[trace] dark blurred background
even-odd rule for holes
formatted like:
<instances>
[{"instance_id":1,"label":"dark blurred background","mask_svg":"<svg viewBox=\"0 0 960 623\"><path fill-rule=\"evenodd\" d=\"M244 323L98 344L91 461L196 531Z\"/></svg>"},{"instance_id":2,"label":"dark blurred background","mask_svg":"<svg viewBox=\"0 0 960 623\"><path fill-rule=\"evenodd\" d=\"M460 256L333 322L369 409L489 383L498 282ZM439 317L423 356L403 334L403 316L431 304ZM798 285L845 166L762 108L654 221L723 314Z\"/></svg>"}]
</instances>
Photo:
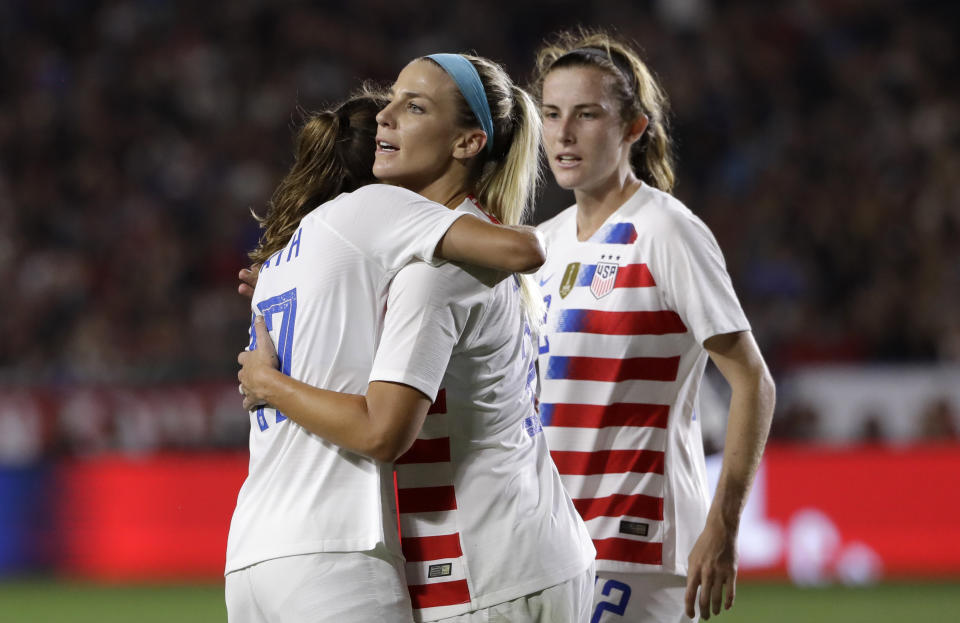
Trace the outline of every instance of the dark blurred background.
<instances>
[{"instance_id":1,"label":"dark blurred background","mask_svg":"<svg viewBox=\"0 0 960 623\"><path fill-rule=\"evenodd\" d=\"M472 51L500 62L519 83L529 82L536 48L547 34L576 25L603 26L635 42L671 97L679 179L675 194L710 225L724 251L733 280L780 388L773 443L906 445L955 441L960 423L960 85L960 3L928 0L797 0L778 2L719 0L425 2L409 0L354 0L350 2L119 0L115 1L7 0L0 7L0 279L12 286L14 301L0 318L0 464L27 469L66 461L187 451L193 455L245 448L247 425L235 388L236 353L246 345L250 311L236 293L236 274L259 235L249 210L261 210L290 161L298 107L315 110L339 99L368 79L389 82L410 58L436 51ZM540 222L573 201L550 182L533 218ZM720 449L723 423L703 407L707 450ZM723 387L706 392L706 401L723 404ZM50 565L49 558L28 554L28 564Z\"/></svg>"},{"instance_id":2,"label":"dark blurred background","mask_svg":"<svg viewBox=\"0 0 960 623\"><path fill-rule=\"evenodd\" d=\"M465 3L356 0L348 3L135 1L99 2L45 0L4 2L0 8L0 204L0 265L17 298L1 319L0 378L20 382L161 380L231 376L248 319L234 292L235 274L258 235L248 209L262 209L290 159L295 106L313 109L337 100L368 78L389 82L410 58L436 50L474 51L499 61L520 83L529 81L535 49L545 36L563 26L605 24L638 43L671 97L679 176L676 194L709 224L724 249L734 281L771 364L779 370L808 361L956 362L960 357L960 94L956 77L960 4L928 1L661 2L507 2ZM570 197L551 191L536 213L537 222L571 202Z\"/></svg>"}]
</instances>

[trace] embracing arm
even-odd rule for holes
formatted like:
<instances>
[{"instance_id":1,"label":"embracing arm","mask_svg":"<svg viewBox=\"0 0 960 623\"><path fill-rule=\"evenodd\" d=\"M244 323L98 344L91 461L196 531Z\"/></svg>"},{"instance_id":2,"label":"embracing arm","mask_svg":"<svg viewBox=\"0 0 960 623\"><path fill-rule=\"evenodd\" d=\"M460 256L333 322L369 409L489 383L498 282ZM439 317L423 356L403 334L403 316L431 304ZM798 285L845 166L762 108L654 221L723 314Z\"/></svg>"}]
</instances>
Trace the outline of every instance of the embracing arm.
<instances>
[{"instance_id":1,"label":"embracing arm","mask_svg":"<svg viewBox=\"0 0 960 623\"><path fill-rule=\"evenodd\" d=\"M773 381L751 332L745 331L714 336L706 340L704 345L712 360L731 387L732 391L721 473L704 529L690 553L686 599L687 615L693 618L698 584L701 592L699 601L701 617L706 620L712 614L719 614L722 603L727 610L734 602L737 558L736 543L741 514L761 458L771 423L775 399L775 389ZM722 597L724 584L727 588L725 602Z\"/></svg>"},{"instance_id":2,"label":"embracing arm","mask_svg":"<svg viewBox=\"0 0 960 623\"><path fill-rule=\"evenodd\" d=\"M530 273L536 271L545 262L546 256L541 234L533 227L520 225L513 226L499 225L485 221L468 213L454 222L437 245L436 254L445 259L508 272Z\"/></svg>"},{"instance_id":3,"label":"embracing arm","mask_svg":"<svg viewBox=\"0 0 960 623\"><path fill-rule=\"evenodd\" d=\"M469 213L455 220L436 247L436 255L447 260L475 265L511 273L532 273L541 267L546 258L542 235L535 227L519 225L515 226L499 225L484 221ZM250 299L257 284L260 265L256 264L239 271L238 293Z\"/></svg>"},{"instance_id":4,"label":"embracing arm","mask_svg":"<svg viewBox=\"0 0 960 623\"><path fill-rule=\"evenodd\" d=\"M289 377L278 371L275 348L261 316L254 321L258 348L240 353L238 360L242 367L238 374L244 399L244 407L248 409L261 404L268 404L307 430L344 448L383 462L392 462L409 449L419 432L431 402L427 396L410 386L388 382L370 382L365 396L320 389Z\"/></svg>"}]
</instances>

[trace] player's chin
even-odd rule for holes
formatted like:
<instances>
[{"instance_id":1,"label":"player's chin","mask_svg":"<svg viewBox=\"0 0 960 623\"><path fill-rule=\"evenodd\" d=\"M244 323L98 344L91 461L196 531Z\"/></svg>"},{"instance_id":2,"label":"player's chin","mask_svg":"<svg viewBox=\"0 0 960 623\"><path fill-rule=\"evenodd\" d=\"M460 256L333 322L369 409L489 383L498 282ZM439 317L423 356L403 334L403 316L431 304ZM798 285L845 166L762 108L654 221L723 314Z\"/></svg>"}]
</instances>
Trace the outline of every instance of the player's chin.
<instances>
[{"instance_id":1,"label":"player's chin","mask_svg":"<svg viewBox=\"0 0 960 623\"><path fill-rule=\"evenodd\" d=\"M578 171L573 171L566 169L561 169L552 167L552 171L557 185L566 190L573 190L581 186L583 182L583 175Z\"/></svg>"},{"instance_id":2,"label":"player's chin","mask_svg":"<svg viewBox=\"0 0 960 623\"><path fill-rule=\"evenodd\" d=\"M401 173L401 167L395 156L377 151L372 169L372 173L378 180L389 183Z\"/></svg>"}]
</instances>

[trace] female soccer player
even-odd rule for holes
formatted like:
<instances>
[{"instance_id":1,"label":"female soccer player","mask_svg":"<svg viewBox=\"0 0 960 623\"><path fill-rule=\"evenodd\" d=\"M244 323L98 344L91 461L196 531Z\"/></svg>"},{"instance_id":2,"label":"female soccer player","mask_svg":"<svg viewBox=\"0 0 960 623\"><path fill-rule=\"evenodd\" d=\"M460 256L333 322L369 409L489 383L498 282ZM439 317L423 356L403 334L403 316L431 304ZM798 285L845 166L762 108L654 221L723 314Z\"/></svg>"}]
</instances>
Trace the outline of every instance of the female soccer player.
<instances>
[{"instance_id":1,"label":"female soccer player","mask_svg":"<svg viewBox=\"0 0 960 623\"><path fill-rule=\"evenodd\" d=\"M698 586L701 617L719 612L725 587L727 609L733 604L736 572L736 540L740 515L765 443L774 405L774 386L735 294L718 244L704 223L670 194L674 179L666 120L666 98L649 70L632 50L604 33L562 33L538 52L535 86L543 117L545 150L558 185L574 192L576 204L539 226L547 239L548 258L538 275L548 309L539 360L542 384L541 414L554 460L597 548L596 607L591 621L681 621L693 616ZM721 478L711 505L708 499L701 434L694 406L708 355L733 388Z\"/></svg>"},{"instance_id":2,"label":"female soccer player","mask_svg":"<svg viewBox=\"0 0 960 623\"><path fill-rule=\"evenodd\" d=\"M264 404L334 446L345 459L377 465L396 460L405 571L416 620L478 621L498 616L513 621L585 621L591 604L593 547L550 460L535 413L532 334L522 303L524 286L513 278L446 265L436 272L420 262L400 271L393 280L383 324L354 322L306 345L306 352L324 358L343 351L342 332L368 332L371 340L383 329L372 372L368 360L362 375L371 381L365 391L286 373L285 346L291 340L274 319L271 333L280 353L275 360L265 318L255 322L255 349L241 354L240 378L246 405ZM540 122L533 101L495 64L476 57L434 55L411 62L396 79L391 102L380 114L374 174L465 212L483 215L476 204L488 205L503 222L518 223L535 187ZM379 508L366 511L380 520L385 547L395 546L395 536L386 534L386 517L395 516L391 482L382 484ZM273 268L264 264L254 296L255 305L278 289L268 284ZM352 495L351 488L330 482L331 502L341 504ZM345 375L361 375L359 366L335 371ZM382 301L369 297L368 307L382 310ZM378 221L370 229L385 229Z\"/></svg>"},{"instance_id":3,"label":"female soccer player","mask_svg":"<svg viewBox=\"0 0 960 623\"><path fill-rule=\"evenodd\" d=\"M286 372L325 387L361 392L366 386L389 281L401 267L415 257L474 260L506 270L529 270L542 263L542 248L529 232L495 226L487 221L462 215L403 188L372 184L376 121L383 100L360 96L311 119L298 135L296 163L275 192L260 246L252 255L263 267L255 308L278 334ZM230 621L323 620L337 616L343 621L410 620L410 604L397 556L392 470L319 440L271 409L257 409L251 430L249 475L240 492L228 539L226 593ZM457 170L451 162L449 172L433 171L434 181L453 191L458 187ZM453 144L470 137L450 122L445 137ZM415 157L423 147L412 141L405 149Z\"/></svg>"}]
</instances>

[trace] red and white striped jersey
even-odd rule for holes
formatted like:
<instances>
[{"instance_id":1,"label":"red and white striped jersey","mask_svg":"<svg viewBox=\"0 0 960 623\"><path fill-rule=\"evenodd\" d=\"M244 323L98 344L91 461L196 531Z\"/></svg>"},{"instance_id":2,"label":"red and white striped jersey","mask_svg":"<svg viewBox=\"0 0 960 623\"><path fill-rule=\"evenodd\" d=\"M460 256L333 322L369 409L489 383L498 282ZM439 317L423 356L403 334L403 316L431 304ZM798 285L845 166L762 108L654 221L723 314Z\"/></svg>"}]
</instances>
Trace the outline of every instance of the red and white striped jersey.
<instances>
[{"instance_id":1,"label":"red and white striped jersey","mask_svg":"<svg viewBox=\"0 0 960 623\"><path fill-rule=\"evenodd\" d=\"M562 583L587 569L595 554L589 537L551 460L535 408L536 376L536 343L526 319L516 278L474 269L464 270L450 264L434 268L418 262L403 268L391 284L383 333L370 379L405 383L435 399L416 442L395 464L402 547L406 560L406 574L416 621L432 621L495 605ZM460 209L483 215L467 202Z\"/></svg>"},{"instance_id":2,"label":"red and white striped jersey","mask_svg":"<svg viewBox=\"0 0 960 623\"><path fill-rule=\"evenodd\" d=\"M554 462L593 539L599 571L686 573L687 557L704 524L708 502L701 433L695 407L707 356L702 343L711 336L750 329L728 276L721 251L707 226L672 196L644 184L588 241L578 242L575 205L539 226L547 241L548 259L537 275L548 309L540 351L541 415Z\"/></svg>"}]
</instances>

